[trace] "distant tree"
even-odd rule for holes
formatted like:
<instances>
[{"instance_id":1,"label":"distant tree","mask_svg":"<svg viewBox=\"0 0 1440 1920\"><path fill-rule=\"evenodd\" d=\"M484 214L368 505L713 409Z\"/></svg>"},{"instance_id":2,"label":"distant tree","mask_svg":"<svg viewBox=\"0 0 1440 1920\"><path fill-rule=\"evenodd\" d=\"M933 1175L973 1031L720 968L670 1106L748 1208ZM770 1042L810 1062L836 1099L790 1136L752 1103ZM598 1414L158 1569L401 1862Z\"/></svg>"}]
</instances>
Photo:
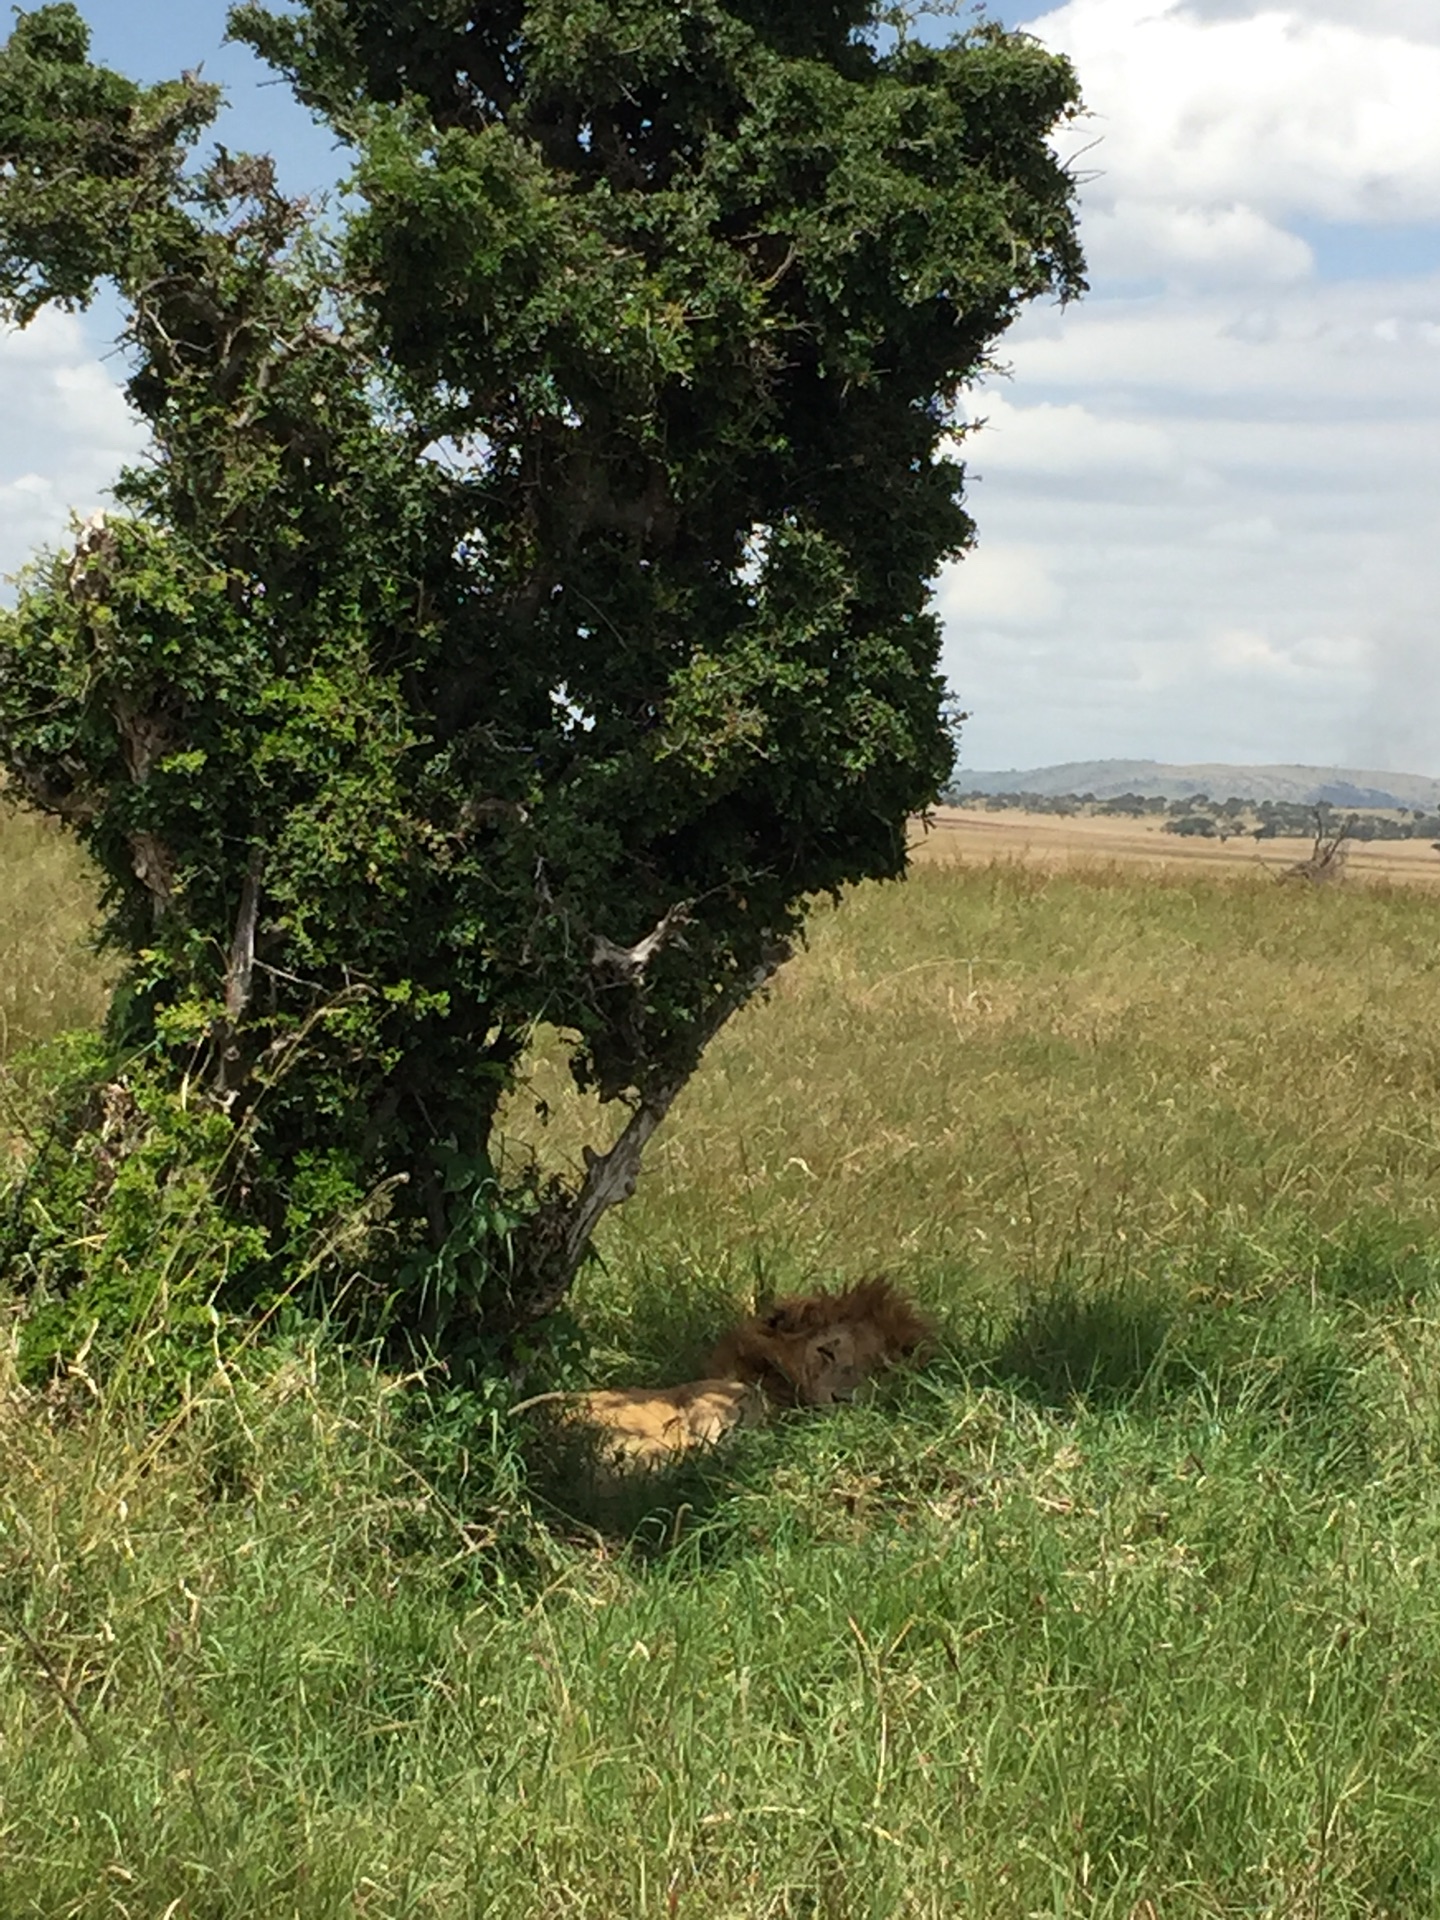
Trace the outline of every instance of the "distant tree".
<instances>
[{"instance_id":1,"label":"distant tree","mask_svg":"<svg viewBox=\"0 0 1440 1920\"><path fill-rule=\"evenodd\" d=\"M1215 821L1207 815L1189 814L1168 820L1165 832L1185 837L1215 837L1217 830Z\"/></svg>"},{"instance_id":2,"label":"distant tree","mask_svg":"<svg viewBox=\"0 0 1440 1920\"><path fill-rule=\"evenodd\" d=\"M1049 138L1077 106L1072 69L1031 37L979 23L942 47L914 39L902 11L867 0L630 0L623 6L445 0L306 0L292 11L239 5L230 21L352 151L355 200L324 219L281 195L265 158L191 155L220 101L194 74L148 88L89 63L87 27L68 3L22 13L0 56L0 312L19 325L111 286L124 304L127 393L152 442L118 487L120 508L32 570L0 628L0 757L18 791L76 832L104 875L108 942L125 960L104 1059L86 1071L4 1234L14 1267L79 1330L142 1280L239 1306L274 1302L302 1276L334 1307L451 1350L550 1312L714 1032L785 960L813 896L904 871L907 817L933 800L953 762L930 581L973 537L951 448L957 396L1027 300L1082 290L1073 184ZM493 1125L541 1022L562 1031L576 1082L622 1108L623 1123L575 1175L496 1164ZM201 1168L208 1218L190 1265L162 1249Z\"/></svg>"},{"instance_id":3,"label":"distant tree","mask_svg":"<svg viewBox=\"0 0 1440 1920\"><path fill-rule=\"evenodd\" d=\"M1142 816L1150 810L1150 804L1140 795L1133 793L1126 793L1103 803L1099 810L1104 816L1125 817L1135 817Z\"/></svg>"}]
</instances>

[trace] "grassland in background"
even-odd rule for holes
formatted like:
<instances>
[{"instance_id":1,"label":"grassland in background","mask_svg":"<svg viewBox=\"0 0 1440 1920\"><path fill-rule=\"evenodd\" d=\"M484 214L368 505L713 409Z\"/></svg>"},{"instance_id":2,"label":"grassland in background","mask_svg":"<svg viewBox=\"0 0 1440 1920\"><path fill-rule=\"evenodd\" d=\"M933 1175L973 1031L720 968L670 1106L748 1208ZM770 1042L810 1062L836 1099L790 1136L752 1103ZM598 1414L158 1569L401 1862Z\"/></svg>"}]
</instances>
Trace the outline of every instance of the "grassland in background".
<instances>
[{"instance_id":1,"label":"grassland in background","mask_svg":"<svg viewBox=\"0 0 1440 1920\"><path fill-rule=\"evenodd\" d=\"M947 1349L928 1371L860 1406L754 1434L681 1486L657 1488L632 1537L603 1511L582 1522L553 1483L527 1477L525 1422L407 1429L404 1390L298 1340L218 1379L187 1416L156 1434L104 1401L79 1417L9 1391L0 1418L0 1915L263 1916L769 1917L1290 1916L1327 1920L1440 1914L1440 1229L1440 916L1424 891L1285 889L1262 877L932 866L817 915L810 948L713 1048L577 1297L596 1379L681 1378L718 1325L757 1292L889 1270L943 1315ZM509 1116L517 1141L551 1108L545 1151L578 1155L585 1124L552 1051ZM25 938L0 963L30 967Z\"/></svg>"},{"instance_id":2,"label":"grassland in background","mask_svg":"<svg viewBox=\"0 0 1440 1920\"><path fill-rule=\"evenodd\" d=\"M89 947L88 937L94 918L93 897L73 844L34 818L14 812L0 794L0 1063L53 1033L97 1022L104 1008L104 977Z\"/></svg>"},{"instance_id":3,"label":"grassland in background","mask_svg":"<svg viewBox=\"0 0 1440 1920\"><path fill-rule=\"evenodd\" d=\"M1166 831L1165 817L1108 816L1101 813L1050 814L1007 808L991 812L973 806L937 809L929 835L918 850L921 860L987 860L1034 864L1051 869L1110 862L1195 871L1199 868L1263 877L1276 875L1311 856L1316 848L1312 832L1303 837L1280 835L1259 841L1244 826L1222 838L1180 836ZM1440 890L1440 860L1435 842L1420 838L1405 840L1346 840L1342 845L1347 876L1364 880L1383 879ZM1344 817L1330 813L1330 829L1342 828Z\"/></svg>"}]
</instances>

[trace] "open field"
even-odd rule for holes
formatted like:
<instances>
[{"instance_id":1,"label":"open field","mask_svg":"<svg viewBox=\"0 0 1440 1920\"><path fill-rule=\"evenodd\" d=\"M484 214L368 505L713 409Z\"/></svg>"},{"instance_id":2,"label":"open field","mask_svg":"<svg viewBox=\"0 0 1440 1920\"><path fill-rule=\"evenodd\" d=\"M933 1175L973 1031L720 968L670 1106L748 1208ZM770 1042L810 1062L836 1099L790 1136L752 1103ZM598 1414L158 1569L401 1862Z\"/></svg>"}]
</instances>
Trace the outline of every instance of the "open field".
<instances>
[{"instance_id":1,"label":"open field","mask_svg":"<svg viewBox=\"0 0 1440 1920\"><path fill-rule=\"evenodd\" d=\"M993 812L967 808L939 808L929 831L916 834L916 859L971 864L1013 860L1050 869L1110 863L1137 864L1149 869L1200 868L1273 877L1311 855L1313 840L1283 837L1257 842L1245 831L1226 840L1190 838L1165 833L1161 819L1056 815L1009 809ZM1346 846L1345 878L1386 881L1440 887L1440 857L1427 840L1352 842Z\"/></svg>"},{"instance_id":2,"label":"open field","mask_svg":"<svg viewBox=\"0 0 1440 1920\"><path fill-rule=\"evenodd\" d=\"M713 1047L577 1295L583 1354L546 1364L598 1382L684 1378L719 1327L758 1293L889 1270L942 1316L944 1352L867 1405L786 1421L621 1511L592 1506L543 1470L525 1422L440 1398L418 1427L399 1384L342 1361L304 1326L215 1381L159 1431L116 1396L51 1402L0 1378L0 1914L130 1920L469 1920L1029 1920L1417 1920L1440 1913L1440 1397L1440 906L1422 886L1299 888L1219 868L1175 842L1175 864L924 860L905 887L867 888L815 916L809 948ZM551 1049L509 1117L559 1161L578 1154L594 1112L567 1095ZM5 915L0 879L0 977L85 969L77 949ZM72 866L60 919L79 932L84 890Z\"/></svg>"},{"instance_id":3,"label":"open field","mask_svg":"<svg viewBox=\"0 0 1440 1920\"><path fill-rule=\"evenodd\" d=\"M89 950L87 937L93 920L93 906L74 847L34 817L15 812L0 799L0 1061L55 1031L98 1020L104 1008L104 974Z\"/></svg>"}]
</instances>

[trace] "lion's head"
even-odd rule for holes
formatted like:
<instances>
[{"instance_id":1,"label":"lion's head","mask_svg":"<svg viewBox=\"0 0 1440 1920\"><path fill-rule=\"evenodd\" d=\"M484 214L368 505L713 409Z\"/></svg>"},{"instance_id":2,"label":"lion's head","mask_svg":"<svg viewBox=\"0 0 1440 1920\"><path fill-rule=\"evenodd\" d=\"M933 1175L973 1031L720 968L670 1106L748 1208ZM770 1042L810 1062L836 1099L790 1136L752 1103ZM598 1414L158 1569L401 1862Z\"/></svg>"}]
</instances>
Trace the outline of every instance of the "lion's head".
<instances>
[{"instance_id":1,"label":"lion's head","mask_svg":"<svg viewBox=\"0 0 1440 1920\"><path fill-rule=\"evenodd\" d=\"M914 1354L932 1333L928 1321L885 1279L874 1279L835 1294L823 1292L781 1300L743 1324L723 1340L711 1356L707 1371L761 1386L770 1398L782 1405L817 1406L847 1400L874 1374Z\"/></svg>"}]
</instances>

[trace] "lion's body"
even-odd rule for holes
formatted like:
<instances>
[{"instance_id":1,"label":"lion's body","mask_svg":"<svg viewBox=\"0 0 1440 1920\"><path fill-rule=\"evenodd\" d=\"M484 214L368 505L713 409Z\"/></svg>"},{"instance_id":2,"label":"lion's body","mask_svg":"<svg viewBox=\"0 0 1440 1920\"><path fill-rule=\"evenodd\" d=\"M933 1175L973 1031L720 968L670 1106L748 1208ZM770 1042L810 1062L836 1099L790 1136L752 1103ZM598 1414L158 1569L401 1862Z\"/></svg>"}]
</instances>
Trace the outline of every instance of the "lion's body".
<instances>
[{"instance_id":1,"label":"lion's body","mask_svg":"<svg viewBox=\"0 0 1440 1920\"><path fill-rule=\"evenodd\" d=\"M518 1412L541 1401L557 1404L563 1426L586 1431L593 1438L595 1467L603 1478L667 1464L694 1448L712 1446L737 1429L762 1424L773 1408L815 1407L847 1401L869 1377L911 1356L930 1338L931 1326L887 1280L871 1280L834 1294L824 1292L785 1299L736 1327L712 1352L707 1377L667 1389L624 1388L541 1395L513 1410Z\"/></svg>"},{"instance_id":2,"label":"lion's body","mask_svg":"<svg viewBox=\"0 0 1440 1920\"><path fill-rule=\"evenodd\" d=\"M580 1394L567 1406L566 1417L596 1430L600 1451L614 1459L616 1464L660 1464L697 1446L710 1446L735 1429L761 1424L767 1411L761 1391L734 1379L706 1378L668 1389L602 1389Z\"/></svg>"}]
</instances>

